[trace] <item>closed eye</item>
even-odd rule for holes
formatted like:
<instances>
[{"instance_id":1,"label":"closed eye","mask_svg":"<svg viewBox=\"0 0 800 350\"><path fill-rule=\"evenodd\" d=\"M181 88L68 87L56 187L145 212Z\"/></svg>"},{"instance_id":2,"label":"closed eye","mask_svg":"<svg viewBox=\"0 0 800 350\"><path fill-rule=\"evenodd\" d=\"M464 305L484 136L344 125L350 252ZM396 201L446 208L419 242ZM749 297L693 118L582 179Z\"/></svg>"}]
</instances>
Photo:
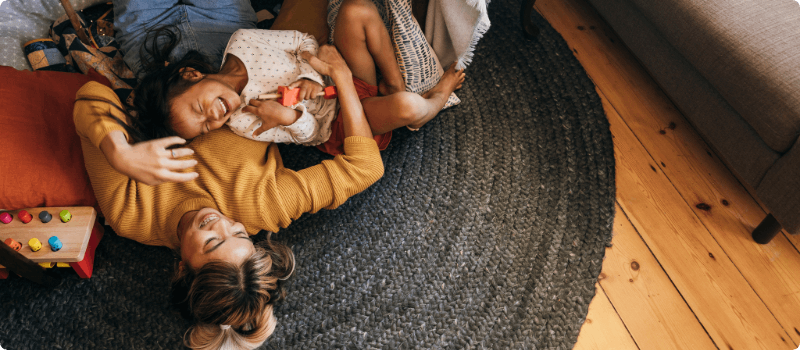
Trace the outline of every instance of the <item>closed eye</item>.
<instances>
[{"instance_id":1,"label":"closed eye","mask_svg":"<svg viewBox=\"0 0 800 350\"><path fill-rule=\"evenodd\" d=\"M235 238L246 239L252 242L252 238L244 231L240 231L233 234L238 237ZM204 252L204 254L207 254L212 252L218 248L227 241L225 240L220 240L220 242L214 246ZM212 237L208 239L207 239L204 245L204 247L208 245L211 241L212 241L218 238L216 237Z\"/></svg>"}]
</instances>

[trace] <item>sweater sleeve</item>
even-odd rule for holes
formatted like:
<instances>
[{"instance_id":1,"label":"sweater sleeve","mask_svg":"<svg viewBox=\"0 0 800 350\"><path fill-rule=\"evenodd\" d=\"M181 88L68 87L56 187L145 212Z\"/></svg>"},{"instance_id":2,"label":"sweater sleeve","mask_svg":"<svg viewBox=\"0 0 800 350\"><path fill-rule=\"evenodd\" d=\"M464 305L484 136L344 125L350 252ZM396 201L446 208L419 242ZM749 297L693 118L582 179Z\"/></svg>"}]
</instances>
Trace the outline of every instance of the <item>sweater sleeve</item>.
<instances>
[{"instance_id":1,"label":"sweater sleeve","mask_svg":"<svg viewBox=\"0 0 800 350\"><path fill-rule=\"evenodd\" d=\"M382 177L384 169L377 143L371 138L353 136L345 139L344 144L345 154L337 156L331 160L325 160L320 164L296 172L282 167L276 173L277 196L285 212L291 219L295 219L307 212L314 213L323 208L333 209L344 203L347 199L364 190ZM270 202L262 205L271 206Z\"/></svg>"},{"instance_id":2,"label":"sweater sleeve","mask_svg":"<svg viewBox=\"0 0 800 350\"><path fill-rule=\"evenodd\" d=\"M122 108L122 104L117 96L107 87L91 80L78 90L76 97L77 100L75 104L73 117L77 133L80 137L88 139L92 145L98 148L101 142L110 132L118 130L123 132L128 139L128 136L123 126L111 117L111 114L122 121L126 120L125 115L111 104L114 104Z\"/></svg>"},{"instance_id":3,"label":"sweater sleeve","mask_svg":"<svg viewBox=\"0 0 800 350\"><path fill-rule=\"evenodd\" d=\"M158 221L167 221L159 217L169 213L158 213L159 207L151 188L142 190L137 182L118 172L109 164L98 145L110 131L120 130L124 133L123 127L107 115L112 114L124 121L122 113L103 100L120 105L116 94L109 88L99 83L89 82L78 91L73 113L77 133L80 137L86 170L102 213L117 234L148 245L164 245L173 247L178 243L173 239L163 239L170 235L162 229L163 225L154 230ZM164 233L164 237L159 236L156 232Z\"/></svg>"}]
</instances>

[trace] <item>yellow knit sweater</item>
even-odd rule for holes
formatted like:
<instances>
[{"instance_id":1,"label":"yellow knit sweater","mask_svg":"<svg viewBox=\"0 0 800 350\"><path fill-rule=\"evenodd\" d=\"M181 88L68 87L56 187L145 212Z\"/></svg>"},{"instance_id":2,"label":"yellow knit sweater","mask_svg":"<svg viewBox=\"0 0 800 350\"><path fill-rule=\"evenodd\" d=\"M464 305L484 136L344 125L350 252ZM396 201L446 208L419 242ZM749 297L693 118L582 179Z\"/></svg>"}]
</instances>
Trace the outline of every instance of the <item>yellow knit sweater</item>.
<instances>
[{"instance_id":1,"label":"yellow knit sweater","mask_svg":"<svg viewBox=\"0 0 800 350\"><path fill-rule=\"evenodd\" d=\"M210 207L243 224L251 235L262 229L276 232L307 211L313 213L323 208L332 209L344 203L348 198L367 188L383 175L383 165L375 140L364 137L348 137L344 143L345 154L297 172L284 168L277 145L254 141L235 135L226 126L195 139L187 145L196 152L192 157L199 162L192 170L200 174L196 180L182 183L165 183L155 186L138 183L113 169L98 146L105 136L115 130L125 131L109 114L125 120L123 114L105 102L76 101L74 112L75 125L81 139L86 168L102 213L118 235L146 244L178 248L177 223L185 212ZM97 98L111 101L121 106L120 100L110 88L95 82L89 82L78 91L77 98Z\"/></svg>"}]
</instances>

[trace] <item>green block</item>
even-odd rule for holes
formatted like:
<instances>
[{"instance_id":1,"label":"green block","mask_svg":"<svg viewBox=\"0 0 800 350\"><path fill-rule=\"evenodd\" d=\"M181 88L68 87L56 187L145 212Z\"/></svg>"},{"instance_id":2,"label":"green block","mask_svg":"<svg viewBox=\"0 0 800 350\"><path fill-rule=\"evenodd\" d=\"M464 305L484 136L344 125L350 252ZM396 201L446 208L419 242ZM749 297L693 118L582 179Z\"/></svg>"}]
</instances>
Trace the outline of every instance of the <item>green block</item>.
<instances>
[{"instance_id":1,"label":"green block","mask_svg":"<svg viewBox=\"0 0 800 350\"><path fill-rule=\"evenodd\" d=\"M65 223L70 221L72 217L72 214L67 210L62 210L59 215L61 220L61 221Z\"/></svg>"}]
</instances>

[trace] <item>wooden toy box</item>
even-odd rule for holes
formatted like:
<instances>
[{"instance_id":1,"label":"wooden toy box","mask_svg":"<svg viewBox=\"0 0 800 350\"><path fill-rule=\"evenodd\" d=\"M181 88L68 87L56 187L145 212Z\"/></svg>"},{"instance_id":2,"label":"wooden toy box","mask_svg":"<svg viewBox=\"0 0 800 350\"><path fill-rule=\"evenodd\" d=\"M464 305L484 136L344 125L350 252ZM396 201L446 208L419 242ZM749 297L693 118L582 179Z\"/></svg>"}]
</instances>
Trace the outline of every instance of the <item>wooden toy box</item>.
<instances>
[{"instance_id":1,"label":"wooden toy box","mask_svg":"<svg viewBox=\"0 0 800 350\"><path fill-rule=\"evenodd\" d=\"M18 252L27 258L37 263L51 263L66 262L76 271L81 278L89 278L92 274L95 249L104 233L103 226L98 222L96 210L92 207L44 207L24 209L32 216L32 220L24 224L17 214L22 210L6 211L13 216L13 220L8 224L0 223L0 245L8 238L12 238L23 246ZM63 245L61 249L53 252L47 240L56 235ZM35 253L27 243L32 238L37 238L43 246ZM66 208L72 215L71 220L65 223L59 218L59 213ZM52 215L52 219L44 224L39 217L39 213L46 210ZM9 271L0 264L0 279L8 278Z\"/></svg>"}]
</instances>

